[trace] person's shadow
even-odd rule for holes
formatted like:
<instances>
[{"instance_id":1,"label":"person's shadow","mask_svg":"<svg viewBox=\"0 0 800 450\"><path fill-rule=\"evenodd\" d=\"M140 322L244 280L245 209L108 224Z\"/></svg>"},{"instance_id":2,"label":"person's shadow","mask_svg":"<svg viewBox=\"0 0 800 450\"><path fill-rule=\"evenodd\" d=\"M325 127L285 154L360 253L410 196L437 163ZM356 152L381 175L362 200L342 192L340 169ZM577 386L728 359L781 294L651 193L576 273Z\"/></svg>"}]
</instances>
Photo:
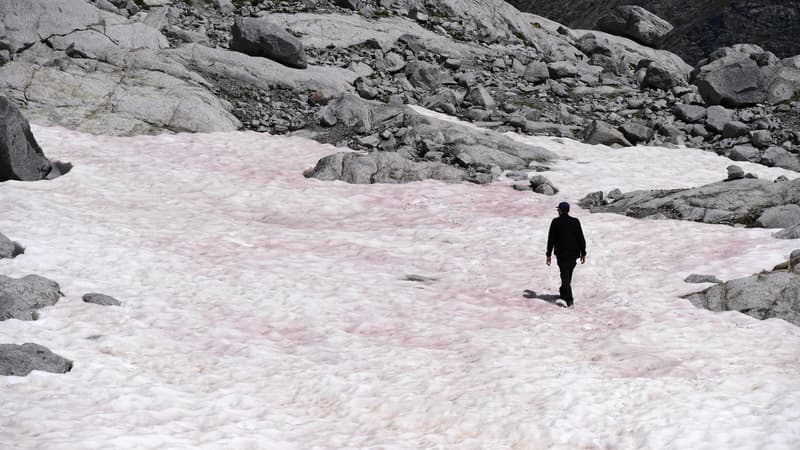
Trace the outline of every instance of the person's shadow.
<instances>
[{"instance_id":1,"label":"person's shadow","mask_svg":"<svg viewBox=\"0 0 800 450\"><path fill-rule=\"evenodd\" d=\"M553 305L560 306L555 302L562 297L556 294L538 294L534 291L527 289L523 291L523 297L530 299L538 299L543 300Z\"/></svg>"}]
</instances>

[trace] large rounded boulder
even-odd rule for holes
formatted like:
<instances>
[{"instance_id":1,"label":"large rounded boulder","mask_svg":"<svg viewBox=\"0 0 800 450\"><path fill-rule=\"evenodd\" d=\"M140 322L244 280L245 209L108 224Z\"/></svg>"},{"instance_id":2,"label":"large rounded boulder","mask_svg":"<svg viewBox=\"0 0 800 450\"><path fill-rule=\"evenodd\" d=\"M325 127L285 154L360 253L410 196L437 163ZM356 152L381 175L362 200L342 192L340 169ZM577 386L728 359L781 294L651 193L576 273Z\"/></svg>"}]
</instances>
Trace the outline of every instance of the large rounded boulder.
<instances>
[{"instance_id":1,"label":"large rounded boulder","mask_svg":"<svg viewBox=\"0 0 800 450\"><path fill-rule=\"evenodd\" d=\"M267 58L293 68L305 69L307 65L305 51L301 41L281 27L265 18L236 17L232 31L232 38L230 42L230 49L254 56Z\"/></svg>"}]
</instances>

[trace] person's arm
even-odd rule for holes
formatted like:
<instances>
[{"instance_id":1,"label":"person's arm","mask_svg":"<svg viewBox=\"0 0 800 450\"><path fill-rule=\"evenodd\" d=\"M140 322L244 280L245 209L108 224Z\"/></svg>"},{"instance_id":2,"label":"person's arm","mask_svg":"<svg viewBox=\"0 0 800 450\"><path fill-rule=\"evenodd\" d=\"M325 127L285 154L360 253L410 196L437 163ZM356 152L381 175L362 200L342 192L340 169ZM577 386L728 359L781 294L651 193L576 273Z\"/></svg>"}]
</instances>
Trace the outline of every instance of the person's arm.
<instances>
[{"instance_id":1,"label":"person's arm","mask_svg":"<svg viewBox=\"0 0 800 450\"><path fill-rule=\"evenodd\" d=\"M577 227L577 232L578 242L580 250L580 259L582 264L585 263L586 254L586 243L585 239L580 222L580 221L576 219Z\"/></svg>"},{"instance_id":2,"label":"person's arm","mask_svg":"<svg viewBox=\"0 0 800 450\"><path fill-rule=\"evenodd\" d=\"M551 257L552 253L555 243L555 220L553 220L550 225L548 235L546 255L546 263L548 266L551 265Z\"/></svg>"}]
</instances>

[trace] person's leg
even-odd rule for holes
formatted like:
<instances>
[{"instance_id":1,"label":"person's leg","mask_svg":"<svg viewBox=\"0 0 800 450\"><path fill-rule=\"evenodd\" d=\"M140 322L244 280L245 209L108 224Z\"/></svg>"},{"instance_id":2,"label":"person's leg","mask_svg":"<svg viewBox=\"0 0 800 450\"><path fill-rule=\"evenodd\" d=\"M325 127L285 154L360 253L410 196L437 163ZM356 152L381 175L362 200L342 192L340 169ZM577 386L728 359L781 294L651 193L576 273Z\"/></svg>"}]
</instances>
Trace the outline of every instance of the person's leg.
<instances>
[{"instance_id":1,"label":"person's leg","mask_svg":"<svg viewBox=\"0 0 800 450\"><path fill-rule=\"evenodd\" d=\"M577 263L576 259L568 258L562 258L557 261L560 270L561 282L561 286L559 290L561 299L564 299L568 306L573 305L573 296L571 286L572 275Z\"/></svg>"}]
</instances>

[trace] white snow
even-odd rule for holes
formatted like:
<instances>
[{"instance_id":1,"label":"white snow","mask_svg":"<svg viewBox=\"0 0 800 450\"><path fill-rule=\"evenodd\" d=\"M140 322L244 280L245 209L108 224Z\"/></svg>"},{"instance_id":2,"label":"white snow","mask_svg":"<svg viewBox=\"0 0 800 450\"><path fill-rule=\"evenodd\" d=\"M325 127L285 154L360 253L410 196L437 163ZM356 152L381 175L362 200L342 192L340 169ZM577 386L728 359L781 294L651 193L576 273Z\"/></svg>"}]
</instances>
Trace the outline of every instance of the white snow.
<instances>
[{"instance_id":1,"label":"white snow","mask_svg":"<svg viewBox=\"0 0 800 450\"><path fill-rule=\"evenodd\" d=\"M401 185L353 185L304 178L301 172L337 149L305 140L245 132L114 138L34 126L33 132L49 157L76 165L68 175L49 182L0 184L0 231L25 246L25 255L0 261L0 273L17 278L33 272L59 282L66 296L34 322L8 320L0 323L0 343L37 342L75 362L70 374L33 373L27 377L0 377L0 438L3 448L82 449L134 448L281 449L343 448L574 449L797 449L800 445L800 329L778 319L760 321L738 313L715 313L698 309L677 296L707 287L681 281L692 272L728 279L749 275L784 261L797 242L770 238L774 230L736 228L675 221L648 221L572 209L582 222L588 242L588 261L575 270L576 307L569 310L522 295L527 288L541 294L557 294L558 268L545 266L546 230L560 200L575 202L589 192L695 186L723 179L729 160L699 150L639 147L624 149L588 146L562 139L514 137L547 147L565 157L546 174L562 192L553 197L512 190L509 181L483 186L428 181ZM80 301L86 292L108 293L123 302L122 307L101 307ZM763 178L799 174L738 162Z\"/></svg>"}]
</instances>

